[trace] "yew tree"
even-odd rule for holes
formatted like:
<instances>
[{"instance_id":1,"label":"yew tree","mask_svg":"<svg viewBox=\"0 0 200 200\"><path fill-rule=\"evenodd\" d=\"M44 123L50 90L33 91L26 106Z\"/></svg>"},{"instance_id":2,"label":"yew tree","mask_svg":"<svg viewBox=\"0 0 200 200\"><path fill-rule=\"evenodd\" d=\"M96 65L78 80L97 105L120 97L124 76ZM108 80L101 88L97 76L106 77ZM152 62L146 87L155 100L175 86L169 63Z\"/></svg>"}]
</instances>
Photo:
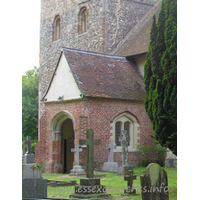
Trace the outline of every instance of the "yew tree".
<instances>
[{"instance_id":1,"label":"yew tree","mask_svg":"<svg viewBox=\"0 0 200 200\"><path fill-rule=\"evenodd\" d=\"M163 0L157 22L154 14L153 21L150 36L150 42L146 60L144 68L144 75L146 95L145 102L145 108L153 127L154 133L152 136L164 147L168 148L177 156L177 0Z\"/></svg>"}]
</instances>

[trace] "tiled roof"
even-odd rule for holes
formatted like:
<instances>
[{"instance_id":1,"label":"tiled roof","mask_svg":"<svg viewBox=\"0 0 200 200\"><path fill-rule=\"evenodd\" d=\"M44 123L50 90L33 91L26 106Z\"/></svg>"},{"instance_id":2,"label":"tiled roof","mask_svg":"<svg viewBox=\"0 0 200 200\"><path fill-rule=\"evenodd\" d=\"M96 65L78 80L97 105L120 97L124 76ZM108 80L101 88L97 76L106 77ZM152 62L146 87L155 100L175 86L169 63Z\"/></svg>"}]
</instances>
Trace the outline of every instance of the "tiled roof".
<instances>
[{"instance_id":1,"label":"tiled roof","mask_svg":"<svg viewBox=\"0 0 200 200\"><path fill-rule=\"evenodd\" d=\"M152 8L128 34L119 44L114 52L112 52L112 54L124 56L128 56L136 54L140 54L148 51L148 48L150 40L150 33L152 22L153 15L156 14L158 17L158 14L160 10L161 5L161 1L158 1Z\"/></svg>"},{"instance_id":2,"label":"tiled roof","mask_svg":"<svg viewBox=\"0 0 200 200\"><path fill-rule=\"evenodd\" d=\"M116 56L103 54L84 51L66 48L63 48L63 52L66 58L73 75L78 86L80 90L84 96L110 98L121 99L136 100L143 101L145 97L144 82L143 78L138 71L136 66L124 57L120 56Z\"/></svg>"}]
</instances>

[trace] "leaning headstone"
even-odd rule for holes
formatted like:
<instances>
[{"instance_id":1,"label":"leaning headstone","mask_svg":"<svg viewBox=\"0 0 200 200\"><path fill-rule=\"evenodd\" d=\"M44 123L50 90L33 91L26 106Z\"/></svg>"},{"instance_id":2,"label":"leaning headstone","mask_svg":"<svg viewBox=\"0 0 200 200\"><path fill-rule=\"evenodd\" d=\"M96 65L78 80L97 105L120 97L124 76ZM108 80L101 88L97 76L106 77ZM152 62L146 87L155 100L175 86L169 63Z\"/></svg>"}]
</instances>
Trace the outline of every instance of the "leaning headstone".
<instances>
[{"instance_id":1,"label":"leaning headstone","mask_svg":"<svg viewBox=\"0 0 200 200\"><path fill-rule=\"evenodd\" d=\"M140 178L141 182L142 196L142 200L169 200L169 196L168 192L169 188L168 185L167 172L159 165L155 163L150 163L152 164L149 164L143 174Z\"/></svg>"},{"instance_id":2,"label":"leaning headstone","mask_svg":"<svg viewBox=\"0 0 200 200\"><path fill-rule=\"evenodd\" d=\"M41 170L34 169L34 164L30 161L33 160L34 160L32 156L30 158L28 155L24 161L24 163L22 166L22 199L33 198L35 199L40 198L46 198L47 196L47 180L42 178L41 171ZM32 142L30 137L27 137L26 141L28 145L28 150L27 155L32 154L31 151L31 142Z\"/></svg>"},{"instance_id":3,"label":"leaning headstone","mask_svg":"<svg viewBox=\"0 0 200 200\"><path fill-rule=\"evenodd\" d=\"M100 185L100 178L94 178L94 162L93 158L94 150L94 145L99 145L101 144L101 140L99 139L94 139L94 134L93 129L87 129L87 138L85 139L80 139L79 142L80 145L86 145L87 147L87 152L86 159L87 157L86 168L86 178L80 179L80 186L75 186L75 194L70 195L70 199L71 197L80 198L89 198L93 196L105 197L110 195L108 194L106 194L106 187L102 185Z\"/></svg>"},{"instance_id":4,"label":"leaning headstone","mask_svg":"<svg viewBox=\"0 0 200 200\"><path fill-rule=\"evenodd\" d=\"M108 162L105 162L102 169L104 171L113 172L117 172L118 170L118 163L116 162L114 162L113 148L114 149L116 148L116 144L114 144L114 140L109 140L109 144L106 144L106 148L110 150L109 151Z\"/></svg>"},{"instance_id":5,"label":"leaning headstone","mask_svg":"<svg viewBox=\"0 0 200 200\"><path fill-rule=\"evenodd\" d=\"M79 148L79 144L75 144L75 148L71 149L71 152L75 152L75 165L71 171L70 169L70 172L69 176L77 176L84 175L84 169L81 168L83 167L79 165L79 152L83 151L82 150L82 148Z\"/></svg>"},{"instance_id":6,"label":"leaning headstone","mask_svg":"<svg viewBox=\"0 0 200 200\"><path fill-rule=\"evenodd\" d=\"M128 170L132 170L132 167L129 166L128 161L128 154L129 138L130 140L129 135L127 130L123 130L121 135L120 138L122 149L122 165L123 166L119 167L118 172L118 176L124 176L128 174Z\"/></svg>"},{"instance_id":7,"label":"leaning headstone","mask_svg":"<svg viewBox=\"0 0 200 200\"><path fill-rule=\"evenodd\" d=\"M172 151L168 150L167 153L167 157L165 159L165 167L170 168L177 168L177 156L174 155Z\"/></svg>"},{"instance_id":8,"label":"leaning headstone","mask_svg":"<svg viewBox=\"0 0 200 200\"><path fill-rule=\"evenodd\" d=\"M126 175L124 176L124 180L127 181L127 187L124 191L124 194L127 195L135 195L136 193L136 189L133 188L133 180L137 178L136 175L135 176L133 170L128 170L128 175Z\"/></svg>"},{"instance_id":9,"label":"leaning headstone","mask_svg":"<svg viewBox=\"0 0 200 200\"><path fill-rule=\"evenodd\" d=\"M24 158L24 164L28 164L33 163L35 159L35 155L32 153L31 149L31 145L34 141L35 140L31 140L31 136L26 136L26 138L25 143L26 143L28 147L28 151L25 153Z\"/></svg>"}]
</instances>

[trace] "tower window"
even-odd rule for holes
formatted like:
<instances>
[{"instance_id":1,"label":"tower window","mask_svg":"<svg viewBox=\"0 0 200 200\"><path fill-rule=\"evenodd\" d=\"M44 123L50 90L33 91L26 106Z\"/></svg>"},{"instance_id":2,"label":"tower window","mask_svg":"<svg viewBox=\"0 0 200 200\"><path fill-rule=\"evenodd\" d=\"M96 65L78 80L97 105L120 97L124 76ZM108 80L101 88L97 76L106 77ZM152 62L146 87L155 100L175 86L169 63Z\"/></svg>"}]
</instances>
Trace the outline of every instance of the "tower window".
<instances>
[{"instance_id":1,"label":"tower window","mask_svg":"<svg viewBox=\"0 0 200 200\"><path fill-rule=\"evenodd\" d=\"M55 17L53 27L53 41L60 39L60 16L59 15Z\"/></svg>"},{"instance_id":2,"label":"tower window","mask_svg":"<svg viewBox=\"0 0 200 200\"><path fill-rule=\"evenodd\" d=\"M85 7L81 8L81 9L79 13L79 31L78 29L79 34L86 32L88 28L88 22L87 24L88 18L88 11L86 7Z\"/></svg>"}]
</instances>

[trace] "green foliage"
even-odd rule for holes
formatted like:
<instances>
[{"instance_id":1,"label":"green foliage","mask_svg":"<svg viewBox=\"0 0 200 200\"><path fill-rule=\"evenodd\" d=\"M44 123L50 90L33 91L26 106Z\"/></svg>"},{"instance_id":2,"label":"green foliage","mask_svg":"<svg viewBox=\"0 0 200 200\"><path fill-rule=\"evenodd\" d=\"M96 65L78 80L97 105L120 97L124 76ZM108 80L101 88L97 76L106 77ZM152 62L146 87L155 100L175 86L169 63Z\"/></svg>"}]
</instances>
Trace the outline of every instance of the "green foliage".
<instances>
[{"instance_id":1,"label":"green foliage","mask_svg":"<svg viewBox=\"0 0 200 200\"><path fill-rule=\"evenodd\" d=\"M177 0L163 0L157 23L155 15L154 14L150 37L150 42L144 69L145 91L146 89L145 107L146 111L151 121L154 132L153 136L162 146L167 147L177 156Z\"/></svg>"},{"instance_id":2,"label":"green foliage","mask_svg":"<svg viewBox=\"0 0 200 200\"><path fill-rule=\"evenodd\" d=\"M34 143L31 144L31 149L32 153L36 154L35 153L35 146L38 142L38 140L35 140Z\"/></svg>"},{"instance_id":3,"label":"green foliage","mask_svg":"<svg viewBox=\"0 0 200 200\"><path fill-rule=\"evenodd\" d=\"M31 169L33 170L40 171L40 170L44 171L44 162L43 161L41 162L36 162L31 165Z\"/></svg>"},{"instance_id":4,"label":"green foliage","mask_svg":"<svg viewBox=\"0 0 200 200\"><path fill-rule=\"evenodd\" d=\"M31 136L32 139L37 139L38 127L38 85L39 69L35 67L34 68L34 69L27 71L22 77L22 140L24 140L26 136Z\"/></svg>"},{"instance_id":5,"label":"green foliage","mask_svg":"<svg viewBox=\"0 0 200 200\"><path fill-rule=\"evenodd\" d=\"M154 142L152 145L146 146L140 146L138 147L139 151L140 159L140 166L145 167L149 164L152 163L152 158L156 158L157 159L153 160L154 163L158 163L162 168L165 164L166 150L166 148L162 147L158 142Z\"/></svg>"}]
</instances>

